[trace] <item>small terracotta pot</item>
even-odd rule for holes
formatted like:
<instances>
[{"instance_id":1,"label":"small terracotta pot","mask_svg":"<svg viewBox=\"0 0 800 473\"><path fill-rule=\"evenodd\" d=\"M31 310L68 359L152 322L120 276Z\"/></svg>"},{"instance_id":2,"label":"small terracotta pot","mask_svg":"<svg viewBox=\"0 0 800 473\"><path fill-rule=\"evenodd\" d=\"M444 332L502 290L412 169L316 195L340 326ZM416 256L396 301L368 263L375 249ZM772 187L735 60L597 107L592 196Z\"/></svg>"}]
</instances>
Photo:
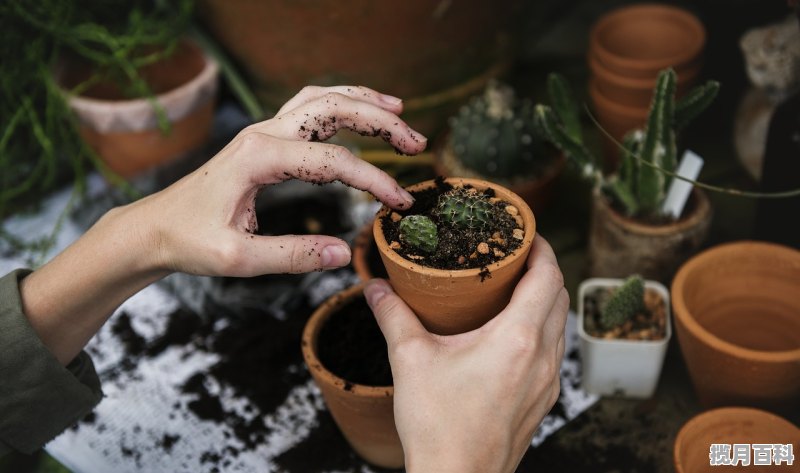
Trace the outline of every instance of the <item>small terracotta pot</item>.
<instances>
[{"instance_id":1,"label":"small terracotta pot","mask_svg":"<svg viewBox=\"0 0 800 473\"><path fill-rule=\"evenodd\" d=\"M405 259L389 247L381 227L381 218L389 214L391 210L384 206L378 213L373 226L373 234L393 288L418 316L425 327L433 333L447 335L466 332L480 327L500 312L507 304L517 283L522 276L536 231L534 214L523 199L509 190L496 184L481 180L462 178L446 178L446 182L454 186L470 185L480 190L490 188L494 190L497 197L517 207L523 220L524 236L521 246L501 260L488 266L489 276L482 276L482 269L478 268L462 270L442 270L422 266ZM429 180L407 188L411 192L435 186L434 180Z\"/></svg>"},{"instance_id":2,"label":"small terracotta pot","mask_svg":"<svg viewBox=\"0 0 800 473\"><path fill-rule=\"evenodd\" d=\"M590 33L589 51L597 57L599 62L611 72L623 77L645 79L655 78L659 70L672 67L677 70L692 69L698 62L705 44L705 29L696 16L685 10L671 6L654 4L640 4L616 9L602 16L593 26Z\"/></svg>"},{"instance_id":3,"label":"small terracotta pot","mask_svg":"<svg viewBox=\"0 0 800 473\"><path fill-rule=\"evenodd\" d=\"M353 449L368 462L384 468L401 468L404 464L404 452L395 426L393 410L393 386L369 386L347 382L324 367L318 356L318 340L321 329L331 316L356 298L363 297L363 283L347 289L331 297L312 314L304 329L301 346L305 362L321 392L332 417Z\"/></svg>"},{"instance_id":4,"label":"small terracotta pot","mask_svg":"<svg viewBox=\"0 0 800 473\"><path fill-rule=\"evenodd\" d=\"M210 136L217 89L218 65L193 43L187 41L180 44L175 54L163 60L144 67L139 71L155 95L156 100L162 107L172 127L167 135L159 131L157 115L153 106L146 98L126 99L114 84L107 83L94 85L81 95L68 97L69 105L78 118L81 136L98 154L112 171L128 179L154 166L170 161L202 146ZM68 90L88 79L93 72L89 65L82 62L64 61L58 74L61 86Z\"/></svg>"},{"instance_id":5,"label":"small terracotta pot","mask_svg":"<svg viewBox=\"0 0 800 473\"><path fill-rule=\"evenodd\" d=\"M712 216L711 206L706 195L700 189L694 188L683 217L674 222L662 225L645 224L624 216L612 208L607 198L598 191L594 191L591 217L589 243L590 275L594 277L610 277L621 278L633 274L639 274L648 279L652 279L668 284L680 265L699 250L707 235Z\"/></svg>"},{"instance_id":6,"label":"small terracotta pot","mask_svg":"<svg viewBox=\"0 0 800 473\"><path fill-rule=\"evenodd\" d=\"M494 180L521 197L537 214L544 210L551 199L558 180L563 171L566 164L566 158L562 153L546 167L543 173L535 178L518 178L510 182L506 182ZM486 179L486 177L465 167L459 160L448 143L449 139L445 136L436 150L435 155L434 169L437 174L446 177L456 176L474 179Z\"/></svg>"},{"instance_id":7,"label":"small terracotta pot","mask_svg":"<svg viewBox=\"0 0 800 473\"><path fill-rule=\"evenodd\" d=\"M612 73L600 63L594 55L590 54L588 60L594 83L599 93L610 101L623 106L641 109L645 108L649 110L652 100L657 79L657 75L647 78L630 78ZM676 98L682 97L694 84L701 70L700 63L684 70L677 71Z\"/></svg>"},{"instance_id":8,"label":"small terracotta pot","mask_svg":"<svg viewBox=\"0 0 800 473\"><path fill-rule=\"evenodd\" d=\"M681 267L671 285L678 340L699 399L704 406L745 405L790 413L800 412L800 251L772 243L744 241L716 246L697 255Z\"/></svg>"},{"instance_id":9,"label":"small terracotta pot","mask_svg":"<svg viewBox=\"0 0 800 473\"><path fill-rule=\"evenodd\" d=\"M680 429L675 440L673 453L674 463L676 473L713 473L719 471L733 470L740 471L745 470L773 472L779 473L793 471L793 467L786 464L765 466L752 464L748 467L718 466L714 467L710 465L710 448L712 444L783 444L793 444L797 455L796 449L800 442L800 429L787 420L770 413L756 409L739 407L718 408L699 414L691 419ZM797 467L797 459L793 464Z\"/></svg>"}]
</instances>

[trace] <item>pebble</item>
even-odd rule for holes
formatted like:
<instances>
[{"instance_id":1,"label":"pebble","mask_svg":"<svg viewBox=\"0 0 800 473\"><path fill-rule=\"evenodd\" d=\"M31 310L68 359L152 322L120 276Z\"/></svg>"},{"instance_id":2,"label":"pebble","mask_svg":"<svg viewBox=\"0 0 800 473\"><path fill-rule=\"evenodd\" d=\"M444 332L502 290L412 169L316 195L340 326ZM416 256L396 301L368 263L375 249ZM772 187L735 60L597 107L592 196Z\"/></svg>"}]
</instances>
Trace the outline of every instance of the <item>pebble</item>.
<instances>
[{"instance_id":1,"label":"pebble","mask_svg":"<svg viewBox=\"0 0 800 473\"><path fill-rule=\"evenodd\" d=\"M518 210L515 206L511 205L507 205L505 208L505 211L511 215L514 216L520 215Z\"/></svg>"},{"instance_id":2,"label":"pebble","mask_svg":"<svg viewBox=\"0 0 800 473\"><path fill-rule=\"evenodd\" d=\"M513 236L515 239L522 240L524 239L524 232L522 229L518 228L517 228L513 230Z\"/></svg>"},{"instance_id":3,"label":"pebble","mask_svg":"<svg viewBox=\"0 0 800 473\"><path fill-rule=\"evenodd\" d=\"M488 199L491 204L496 204L502 201L501 200L501 199L497 197L492 197Z\"/></svg>"},{"instance_id":4,"label":"pebble","mask_svg":"<svg viewBox=\"0 0 800 473\"><path fill-rule=\"evenodd\" d=\"M482 242L478 244L477 248L477 252L481 254L488 254L490 250L489 246L486 242Z\"/></svg>"},{"instance_id":5,"label":"pebble","mask_svg":"<svg viewBox=\"0 0 800 473\"><path fill-rule=\"evenodd\" d=\"M401 247L400 243L396 241L392 241L389 246L391 249L395 250L399 250Z\"/></svg>"},{"instance_id":6,"label":"pebble","mask_svg":"<svg viewBox=\"0 0 800 473\"><path fill-rule=\"evenodd\" d=\"M519 215L514 215L513 217L517 225L517 227L522 228L524 228L524 222L523 218Z\"/></svg>"},{"instance_id":7,"label":"pebble","mask_svg":"<svg viewBox=\"0 0 800 473\"><path fill-rule=\"evenodd\" d=\"M390 217L393 222L397 222L401 220L403 218L396 212L392 212L390 215Z\"/></svg>"},{"instance_id":8,"label":"pebble","mask_svg":"<svg viewBox=\"0 0 800 473\"><path fill-rule=\"evenodd\" d=\"M458 264L464 264L466 262L466 258L462 255L460 257L459 255L458 261L457 259Z\"/></svg>"},{"instance_id":9,"label":"pebble","mask_svg":"<svg viewBox=\"0 0 800 473\"><path fill-rule=\"evenodd\" d=\"M476 259L478 255L477 252L473 252L469 257L471 259Z\"/></svg>"},{"instance_id":10,"label":"pebble","mask_svg":"<svg viewBox=\"0 0 800 473\"><path fill-rule=\"evenodd\" d=\"M506 254L502 251L496 248L492 250L494 254L497 258L501 258L505 257Z\"/></svg>"}]
</instances>

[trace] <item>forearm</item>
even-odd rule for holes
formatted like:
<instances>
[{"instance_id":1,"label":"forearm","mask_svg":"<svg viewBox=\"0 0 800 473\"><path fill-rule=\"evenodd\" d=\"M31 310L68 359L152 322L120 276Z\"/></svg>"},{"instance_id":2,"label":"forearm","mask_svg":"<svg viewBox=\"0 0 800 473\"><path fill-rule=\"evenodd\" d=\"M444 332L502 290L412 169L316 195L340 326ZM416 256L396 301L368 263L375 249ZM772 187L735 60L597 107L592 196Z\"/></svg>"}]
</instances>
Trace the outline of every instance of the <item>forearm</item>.
<instances>
[{"instance_id":1,"label":"forearm","mask_svg":"<svg viewBox=\"0 0 800 473\"><path fill-rule=\"evenodd\" d=\"M24 312L43 343L62 364L66 365L75 357L119 305L142 288L167 275L168 271L158 268L155 241L151 229L135 216L135 205L112 210L102 218L84 235L51 261L22 280L20 288Z\"/></svg>"}]
</instances>

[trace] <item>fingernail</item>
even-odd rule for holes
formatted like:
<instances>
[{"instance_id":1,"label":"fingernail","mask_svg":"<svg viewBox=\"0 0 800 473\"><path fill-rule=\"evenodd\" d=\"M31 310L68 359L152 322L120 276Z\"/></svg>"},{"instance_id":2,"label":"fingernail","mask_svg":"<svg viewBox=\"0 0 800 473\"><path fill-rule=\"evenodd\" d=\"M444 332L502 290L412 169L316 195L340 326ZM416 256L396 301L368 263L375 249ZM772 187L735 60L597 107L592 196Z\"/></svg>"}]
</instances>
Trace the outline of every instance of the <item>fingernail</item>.
<instances>
[{"instance_id":1,"label":"fingernail","mask_svg":"<svg viewBox=\"0 0 800 473\"><path fill-rule=\"evenodd\" d=\"M323 269L332 269L344 266L349 263L351 256L350 250L347 246L341 245L330 245L323 248L321 252L321 262Z\"/></svg>"},{"instance_id":2,"label":"fingernail","mask_svg":"<svg viewBox=\"0 0 800 473\"><path fill-rule=\"evenodd\" d=\"M415 198L408 192L405 189L398 187L398 192L401 198L407 203L409 207L415 202Z\"/></svg>"},{"instance_id":3,"label":"fingernail","mask_svg":"<svg viewBox=\"0 0 800 473\"><path fill-rule=\"evenodd\" d=\"M389 288L386 282L382 280L373 280L368 282L364 289L364 295L369 306L373 308L377 305L382 298L388 294Z\"/></svg>"},{"instance_id":4,"label":"fingernail","mask_svg":"<svg viewBox=\"0 0 800 473\"><path fill-rule=\"evenodd\" d=\"M418 142L427 142L427 138L423 135L416 131L410 128L409 127L409 132L412 138L413 139Z\"/></svg>"},{"instance_id":5,"label":"fingernail","mask_svg":"<svg viewBox=\"0 0 800 473\"><path fill-rule=\"evenodd\" d=\"M402 99L389 95L385 94L381 94L380 97L382 101L388 104L394 105L398 105L402 103Z\"/></svg>"}]
</instances>

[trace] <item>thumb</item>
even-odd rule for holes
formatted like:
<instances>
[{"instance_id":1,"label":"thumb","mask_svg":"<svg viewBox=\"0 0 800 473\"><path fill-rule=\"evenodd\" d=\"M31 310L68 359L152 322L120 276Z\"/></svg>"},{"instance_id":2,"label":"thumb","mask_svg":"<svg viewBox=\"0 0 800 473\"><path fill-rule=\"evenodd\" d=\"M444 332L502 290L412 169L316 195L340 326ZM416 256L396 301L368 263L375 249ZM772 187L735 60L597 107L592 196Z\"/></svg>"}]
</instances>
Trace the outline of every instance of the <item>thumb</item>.
<instances>
[{"instance_id":1,"label":"thumb","mask_svg":"<svg viewBox=\"0 0 800 473\"><path fill-rule=\"evenodd\" d=\"M416 315L394 291L387 281L380 279L373 279L368 282L363 290L367 302L374 314L378 324L387 342L390 354L392 353L392 348L397 346L405 340L416 337L427 337L429 334L422 325Z\"/></svg>"},{"instance_id":2,"label":"thumb","mask_svg":"<svg viewBox=\"0 0 800 473\"><path fill-rule=\"evenodd\" d=\"M347 244L339 238L323 235L281 235L279 236L254 236L245 239L250 257L240 262L243 266L240 272L254 274L301 273L338 268L350 263L351 251Z\"/></svg>"}]
</instances>

